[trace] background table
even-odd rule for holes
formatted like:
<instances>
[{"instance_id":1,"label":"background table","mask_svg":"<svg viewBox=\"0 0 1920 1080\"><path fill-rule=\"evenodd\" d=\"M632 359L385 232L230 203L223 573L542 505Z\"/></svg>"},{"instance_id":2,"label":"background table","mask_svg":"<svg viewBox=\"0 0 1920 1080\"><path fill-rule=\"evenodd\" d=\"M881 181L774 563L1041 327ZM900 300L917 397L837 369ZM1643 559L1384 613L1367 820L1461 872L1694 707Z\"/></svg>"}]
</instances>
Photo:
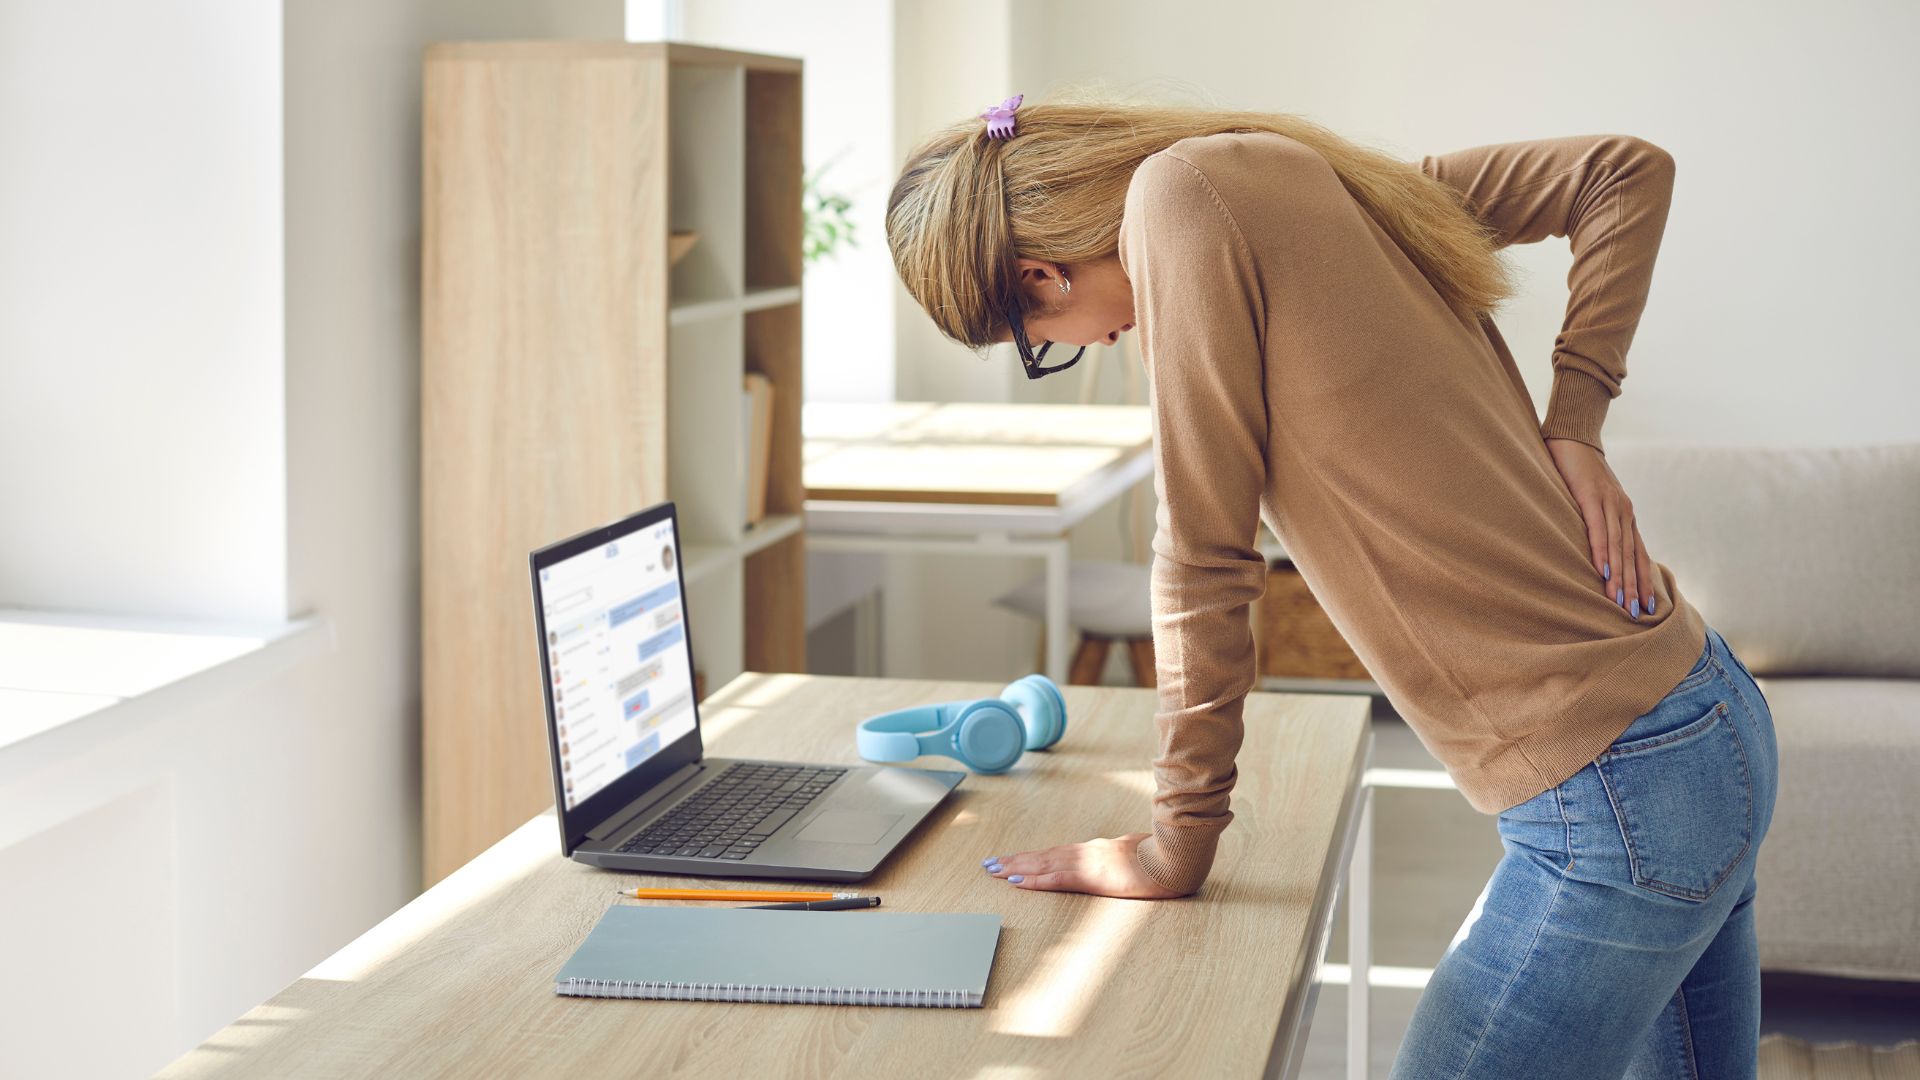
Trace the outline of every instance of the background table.
<instances>
[{"instance_id":1,"label":"background table","mask_svg":"<svg viewBox=\"0 0 1920 1080\"><path fill-rule=\"evenodd\" d=\"M1071 650L1068 617L1068 529L1152 473L1151 420L1147 406L892 402L888 403L808 403L803 410L805 517L808 551L1023 556L1044 559L1046 576L1046 675L1065 686Z\"/></svg>"},{"instance_id":2,"label":"background table","mask_svg":"<svg viewBox=\"0 0 1920 1080\"><path fill-rule=\"evenodd\" d=\"M1251 693L1234 808L1211 878L1194 899L1137 901L1021 890L982 872L983 856L1146 828L1156 692L1147 689L1070 686L1068 733L1053 751L1027 754L1007 775L970 775L878 873L855 888L883 896L883 911L999 912L1004 925L983 1009L598 1000L555 996L551 979L607 907L634 885L702 885L699 880L601 871L561 858L552 815L539 815L287 988L174 1063L162 1076L480 1077L487 1076L891 1077L1292 1075L1304 1040L1343 866L1365 829L1364 773L1372 741L1362 697ZM712 754L852 763L855 722L878 710L995 693L999 684L746 673L702 703L703 728ZM1363 938L1353 956L1356 993L1365 987ZM1363 934L1367 911L1357 891L1350 919ZM818 912L818 918L879 918L878 914Z\"/></svg>"}]
</instances>

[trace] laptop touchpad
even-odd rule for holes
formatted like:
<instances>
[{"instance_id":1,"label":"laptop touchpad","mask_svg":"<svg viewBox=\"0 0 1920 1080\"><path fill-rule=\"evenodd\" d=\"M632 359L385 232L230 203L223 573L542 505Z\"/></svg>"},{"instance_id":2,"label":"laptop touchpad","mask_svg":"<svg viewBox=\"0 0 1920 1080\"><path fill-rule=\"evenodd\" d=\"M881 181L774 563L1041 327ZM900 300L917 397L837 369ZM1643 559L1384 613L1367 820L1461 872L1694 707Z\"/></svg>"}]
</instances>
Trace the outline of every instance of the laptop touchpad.
<instances>
[{"instance_id":1,"label":"laptop touchpad","mask_svg":"<svg viewBox=\"0 0 1920 1080\"><path fill-rule=\"evenodd\" d=\"M794 837L799 841L851 844L872 844L887 834L903 815L860 811L829 810L822 812Z\"/></svg>"}]
</instances>

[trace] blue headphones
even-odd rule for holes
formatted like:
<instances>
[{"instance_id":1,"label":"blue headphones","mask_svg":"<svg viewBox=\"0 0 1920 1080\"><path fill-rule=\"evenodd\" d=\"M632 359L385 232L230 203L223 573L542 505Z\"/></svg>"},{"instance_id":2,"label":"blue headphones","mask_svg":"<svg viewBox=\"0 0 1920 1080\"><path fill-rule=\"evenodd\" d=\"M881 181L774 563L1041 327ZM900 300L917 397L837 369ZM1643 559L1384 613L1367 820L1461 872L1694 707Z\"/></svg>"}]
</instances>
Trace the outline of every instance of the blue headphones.
<instances>
[{"instance_id":1,"label":"blue headphones","mask_svg":"<svg viewBox=\"0 0 1920 1080\"><path fill-rule=\"evenodd\" d=\"M857 750L865 760L900 763L925 755L951 756L980 773L1003 773L1026 751L1049 748L1063 736L1067 720L1064 699L1055 684L1045 676L1034 673L1007 685L998 697L925 705L881 714L860 722L857 731Z\"/></svg>"}]
</instances>

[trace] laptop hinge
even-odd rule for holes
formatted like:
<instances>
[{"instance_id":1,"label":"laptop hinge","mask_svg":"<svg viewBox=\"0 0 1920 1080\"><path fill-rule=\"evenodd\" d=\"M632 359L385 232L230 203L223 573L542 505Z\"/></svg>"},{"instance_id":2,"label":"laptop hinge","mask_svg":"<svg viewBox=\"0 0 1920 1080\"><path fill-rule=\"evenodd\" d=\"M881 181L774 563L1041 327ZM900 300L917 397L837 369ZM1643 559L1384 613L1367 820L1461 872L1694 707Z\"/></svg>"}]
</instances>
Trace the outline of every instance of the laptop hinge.
<instances>
[{"instance_id":1,"label":"laptop hinge","mask_svg":"<svg viewBox=\"0 0 1920 1080\"><path fill-rule=\"evenodd\" d=\"M628 804L624 813L603 823L586 834L589 839L597 841L618 834L637 818L683 787L703 770L702 763L695 762L682 767L649 790L647 794Z\"/></svg>"}]
</instances>

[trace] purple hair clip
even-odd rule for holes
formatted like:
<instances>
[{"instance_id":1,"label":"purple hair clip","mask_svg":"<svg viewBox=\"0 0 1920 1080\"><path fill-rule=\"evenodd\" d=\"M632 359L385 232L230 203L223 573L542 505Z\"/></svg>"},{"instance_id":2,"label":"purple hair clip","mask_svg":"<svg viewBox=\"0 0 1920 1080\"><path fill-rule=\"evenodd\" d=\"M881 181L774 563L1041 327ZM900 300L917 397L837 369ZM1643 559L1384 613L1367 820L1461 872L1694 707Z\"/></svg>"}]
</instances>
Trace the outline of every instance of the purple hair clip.
<instances>
[{"instance_id":1,"label":"purple hair clip","mask_svg":"<svg viewBox=\"0 0 1920 1080\"><path fill-rule=\"evenodd\" d=\"M987 121L987 134L990 139L1002 139L1011 138L1016 132L1016 120L1015 111L1022 102L1024 94L1016 94L997 105L991 106L979 116Z\"/></svg>"}]
</instances>

